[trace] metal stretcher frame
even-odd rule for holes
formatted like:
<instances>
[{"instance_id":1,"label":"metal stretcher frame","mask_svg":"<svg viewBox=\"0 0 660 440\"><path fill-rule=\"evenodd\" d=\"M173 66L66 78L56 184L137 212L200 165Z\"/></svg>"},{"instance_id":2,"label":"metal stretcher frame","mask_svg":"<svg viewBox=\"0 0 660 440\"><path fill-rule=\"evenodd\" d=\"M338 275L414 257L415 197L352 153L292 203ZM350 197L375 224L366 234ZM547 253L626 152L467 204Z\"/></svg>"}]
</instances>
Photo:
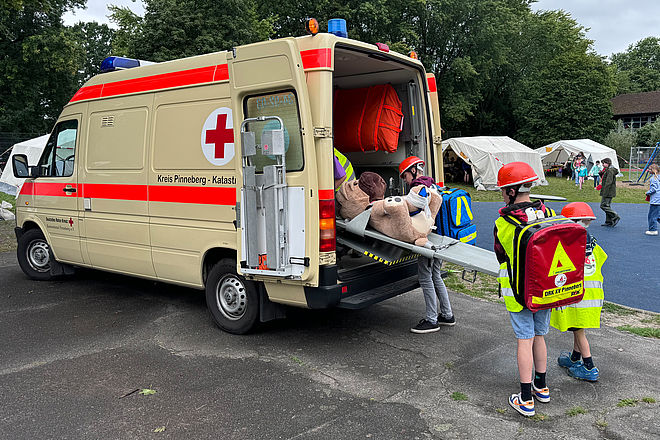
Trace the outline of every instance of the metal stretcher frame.
<instances>
[{"instance_id":1,"label":"metal stretcher frame","mask_svg":"<svg viewBox=\"0 0 660 440\"><path fill-rule=\"evenodd\" d=\"M499 265L494 252L463 243L456 239L431 233L427 236L433 247L422 247L395 239L367 227L371 210L367 210L350 221L340 219L336 220L337 227L349 233L362 237L366 237L398 247L426 257L443 260L463 267L468 270L475 271L497 277L499 272ZM373 250L366 249L369 243L360 243L360 249L355 249L362 253L368 252L378 257L378 250L374 248ZM352 247L353 243L351 239L343 240L338 237L345 245ZM383 261L388 259L380 257Z\"/></svg>"}]
</instances>

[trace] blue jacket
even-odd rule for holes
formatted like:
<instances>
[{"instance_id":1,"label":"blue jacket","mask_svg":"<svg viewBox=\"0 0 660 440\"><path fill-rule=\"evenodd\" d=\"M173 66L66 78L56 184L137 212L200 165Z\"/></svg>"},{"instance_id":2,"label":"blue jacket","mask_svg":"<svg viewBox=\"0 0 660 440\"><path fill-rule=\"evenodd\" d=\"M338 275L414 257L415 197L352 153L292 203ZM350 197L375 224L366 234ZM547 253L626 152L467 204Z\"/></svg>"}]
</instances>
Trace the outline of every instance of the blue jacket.
<instances>
[{"instance_id":1,"label":"blue jacket","mask_svg":"<svg viewBox=\"0 0 660 440\"><path fill-rule=\"evenodd\" d=\"M650 204L656 205L660 205L660 176L656 175L651 177L650 184L650 189L645 193L650 196Z\"/></svg>"}]
</instances>

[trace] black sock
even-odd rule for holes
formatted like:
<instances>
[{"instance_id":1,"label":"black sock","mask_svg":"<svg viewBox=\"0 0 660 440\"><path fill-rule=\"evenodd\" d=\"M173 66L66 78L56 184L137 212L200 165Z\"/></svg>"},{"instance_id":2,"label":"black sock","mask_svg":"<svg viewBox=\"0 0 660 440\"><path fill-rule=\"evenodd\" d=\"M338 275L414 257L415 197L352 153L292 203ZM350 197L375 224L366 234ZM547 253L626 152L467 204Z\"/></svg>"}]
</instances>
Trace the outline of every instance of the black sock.
<instances>
[{"instance_id":1,"label":"black sock","mask_svg":"<svg viewBox=\"0 0 660 440\"><path fill-rule=\"evenodd\" d=\"M581 353L575 350L574 349L570 357L570 358L572 362L576 362L580 360L581 356Z\"/></svg>"},{"instance_id":2,"label":"black sock","mask_svg":"<svg viewBox=\"0 0 660 440\"><path fill-rule=\"evenodd\" d=\"M534 383L535 387L540 389L546 387L546 372L542 373L536 372L535 374Z\"/></svg>"},{"instance_id":3,"label":"black sock","mask_svg":"<svg viewBox=\"0 0 660 440\"><path fill-rule=\"evenodd\" d=\"M531 383L532 382L528 383L520 383L521 393L521 398L523 401L527 401L532 400Z\"/></svg>"},{"instance_id":4,"label":"black sock","mask_svg":"<svg viewBox=\"0 0 660 440\"><path fill-rule=\"evenodd\" d=\"M594 365L593 362L592 357L584 357L583 360L584 365L586 369L590 370L593 369Z\"/></svg>"}]
</instances>

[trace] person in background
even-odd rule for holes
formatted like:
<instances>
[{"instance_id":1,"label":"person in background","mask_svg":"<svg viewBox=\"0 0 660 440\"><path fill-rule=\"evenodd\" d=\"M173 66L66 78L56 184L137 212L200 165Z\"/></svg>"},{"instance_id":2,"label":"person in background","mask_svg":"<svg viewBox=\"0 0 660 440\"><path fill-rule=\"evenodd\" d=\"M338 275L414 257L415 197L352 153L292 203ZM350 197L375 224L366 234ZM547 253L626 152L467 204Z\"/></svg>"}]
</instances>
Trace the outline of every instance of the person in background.
<instances>
[{"instance_id":1,"label":"person in background","mask_svg":"<svg viewBox=\"0 0 660 440\"><path fill-rule=\"evenodd\" d=\"M649 167L649 171L652 175L650 182L650 189L646 192L647 200L651 203L649 204L648 223L648 230L644 233L647 235L658 235L658 224L660 221L660 167L656 164L651 164Z\"/></svg>"},{"instance_id":2,"label":"person in background","mask_svg":"<svg viewBox=\"0 0 660 440\"><path fill-rule=\"evenodd\" d=\"M612 162L610 158L604 158L602 162L603 166L602 182L600 191L601 199L600 207L606 215L605 223L601 226L614 227L620 221L620 217L611 207L612 198L616 197L616 176L619 171L617 168L611 166Z\"/></svg>"},{"instance_id":3,"label":"person in background","mask_svg":"<svg viewBox=\"0 0 660 440\"><path fill-rule=\"evenodd\" d=\"M579 186L579 171L583 161L582 155L581 154L583 153L578 153L573 162L573 167L574 173L573 178L576 186Z\"/></svg>"},{"instance_id":4,"label":"person in background","mask_svg":"<svg viewBox=\"0 0 660 440\"><path fill-rule=\"evenodd\" d=\"M465 184L469 184L470 183L471 171L471 167L466 161L462 161L463 180Z\"/></svg>"},{"instance_id":5,"label":"person in background","mask_svg":"<svg viewBox=\"0 0 660 440\"><path fill-rule=\"evenodd\" d=\"M578 170L578 175L579 189L581 190L588 173L587 168L587 167L584 162L582 162Z\"/></svg>"},{"instance_id":6,"label":"person in background","mask_svg":"<svg viewBox=\"0 0 660 440\"><path fill-rule=\"evenodd\" d=\"M456 325L447 290L441 275L442 260L418 256L418 274L420 286L424 295L426 310L425 317L416 325L410 329L411 332L421 334L439 331L441 325L448 326ZM424 161L417 156L411 156L403 160L399 166L400 176L410 188L419 185L423 185L428 188L435 188L435 183L432 178L423 174Z\"/></svg>"},{"instance_id":7,"label":"person in background","mask_svg":"<svg viewBox=\"0 0 660 440\"><path fill-rule=\"evenodd\" d=\"M597 187L600 182L600 171L602 170L602 166L600 165L600 161L597 160L590 170L589 175L593 177L594 181L594 189Z\"/></svg>"},{"instance_id":8,"label":"person in background","mask_svg":"<svg viewBox=\"0 0 660 440\"><path fill-rule=\"evenodd\" d=\"M343 182L348 181L354 180L356 178L351 162L340 152L334 147L334 165L333 169L334 177L334 184L335 192L337 191Z\"/></svg>"},{"instance_id":9,"label":"person in background","mask_svg":"<svg viewBox=\"0 0 660 440\"><path fill-rule=\"evenodd\" d=\"M584 298L578 303L553 309L551 313L550 325L562 332L569 331L573 332L573 352L562 352L558 359L558 365L567 369L569 375L574 378L589 381L597 381L599 377L599 370L594 365L589 343L586 336L585 328L600 328L600 319L604 298L602 267L607 258L607 254L598 244L593 236L587 232L587 242L584 269ZM566 205L562 210L561 215L572 220L586 229L596 217L589 205L583 202L573 202Z\"/></svg>"}]
</instances>

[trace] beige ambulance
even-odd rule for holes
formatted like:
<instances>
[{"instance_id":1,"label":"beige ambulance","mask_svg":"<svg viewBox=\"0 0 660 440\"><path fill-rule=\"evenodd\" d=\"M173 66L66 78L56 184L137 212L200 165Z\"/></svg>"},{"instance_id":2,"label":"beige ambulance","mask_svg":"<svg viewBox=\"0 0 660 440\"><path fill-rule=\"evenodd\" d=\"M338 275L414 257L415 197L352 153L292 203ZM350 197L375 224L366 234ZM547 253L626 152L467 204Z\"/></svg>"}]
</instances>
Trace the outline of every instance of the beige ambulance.
<instances>
[{"instance_id":1,"label":"beige ambulance","mask_svg":"<svg viewBox=\"0 0 660 440\"><path fill-rule=\"evenodd\" d=\"M425 159L428 174L442 182L439 116L435 80L417 59L390 51L385 45L372 45L328 33L285 38L237 47L232 50L150 65L135 60L108 58L109 72L94 76L76 93L60 114L38 164L28 164L25 156L16 155L13 164L16 177L28 177L17 199L17 232L19 265L29 277L41 280L72 272L73 267L87 267L205 290L208 307L216 324L227 332L245 333L261 322L284 316L286 305L307 308L360 308L418 287L415 256L385 263L355 252L336 252L333 162L333 90L392 84L403 104L404 121L396 152L347 153L356 171L376 171L390 183L389 194L403 193L403 185L396 168L406 156L415 155Z\"/></svg>"}]
</instances>

